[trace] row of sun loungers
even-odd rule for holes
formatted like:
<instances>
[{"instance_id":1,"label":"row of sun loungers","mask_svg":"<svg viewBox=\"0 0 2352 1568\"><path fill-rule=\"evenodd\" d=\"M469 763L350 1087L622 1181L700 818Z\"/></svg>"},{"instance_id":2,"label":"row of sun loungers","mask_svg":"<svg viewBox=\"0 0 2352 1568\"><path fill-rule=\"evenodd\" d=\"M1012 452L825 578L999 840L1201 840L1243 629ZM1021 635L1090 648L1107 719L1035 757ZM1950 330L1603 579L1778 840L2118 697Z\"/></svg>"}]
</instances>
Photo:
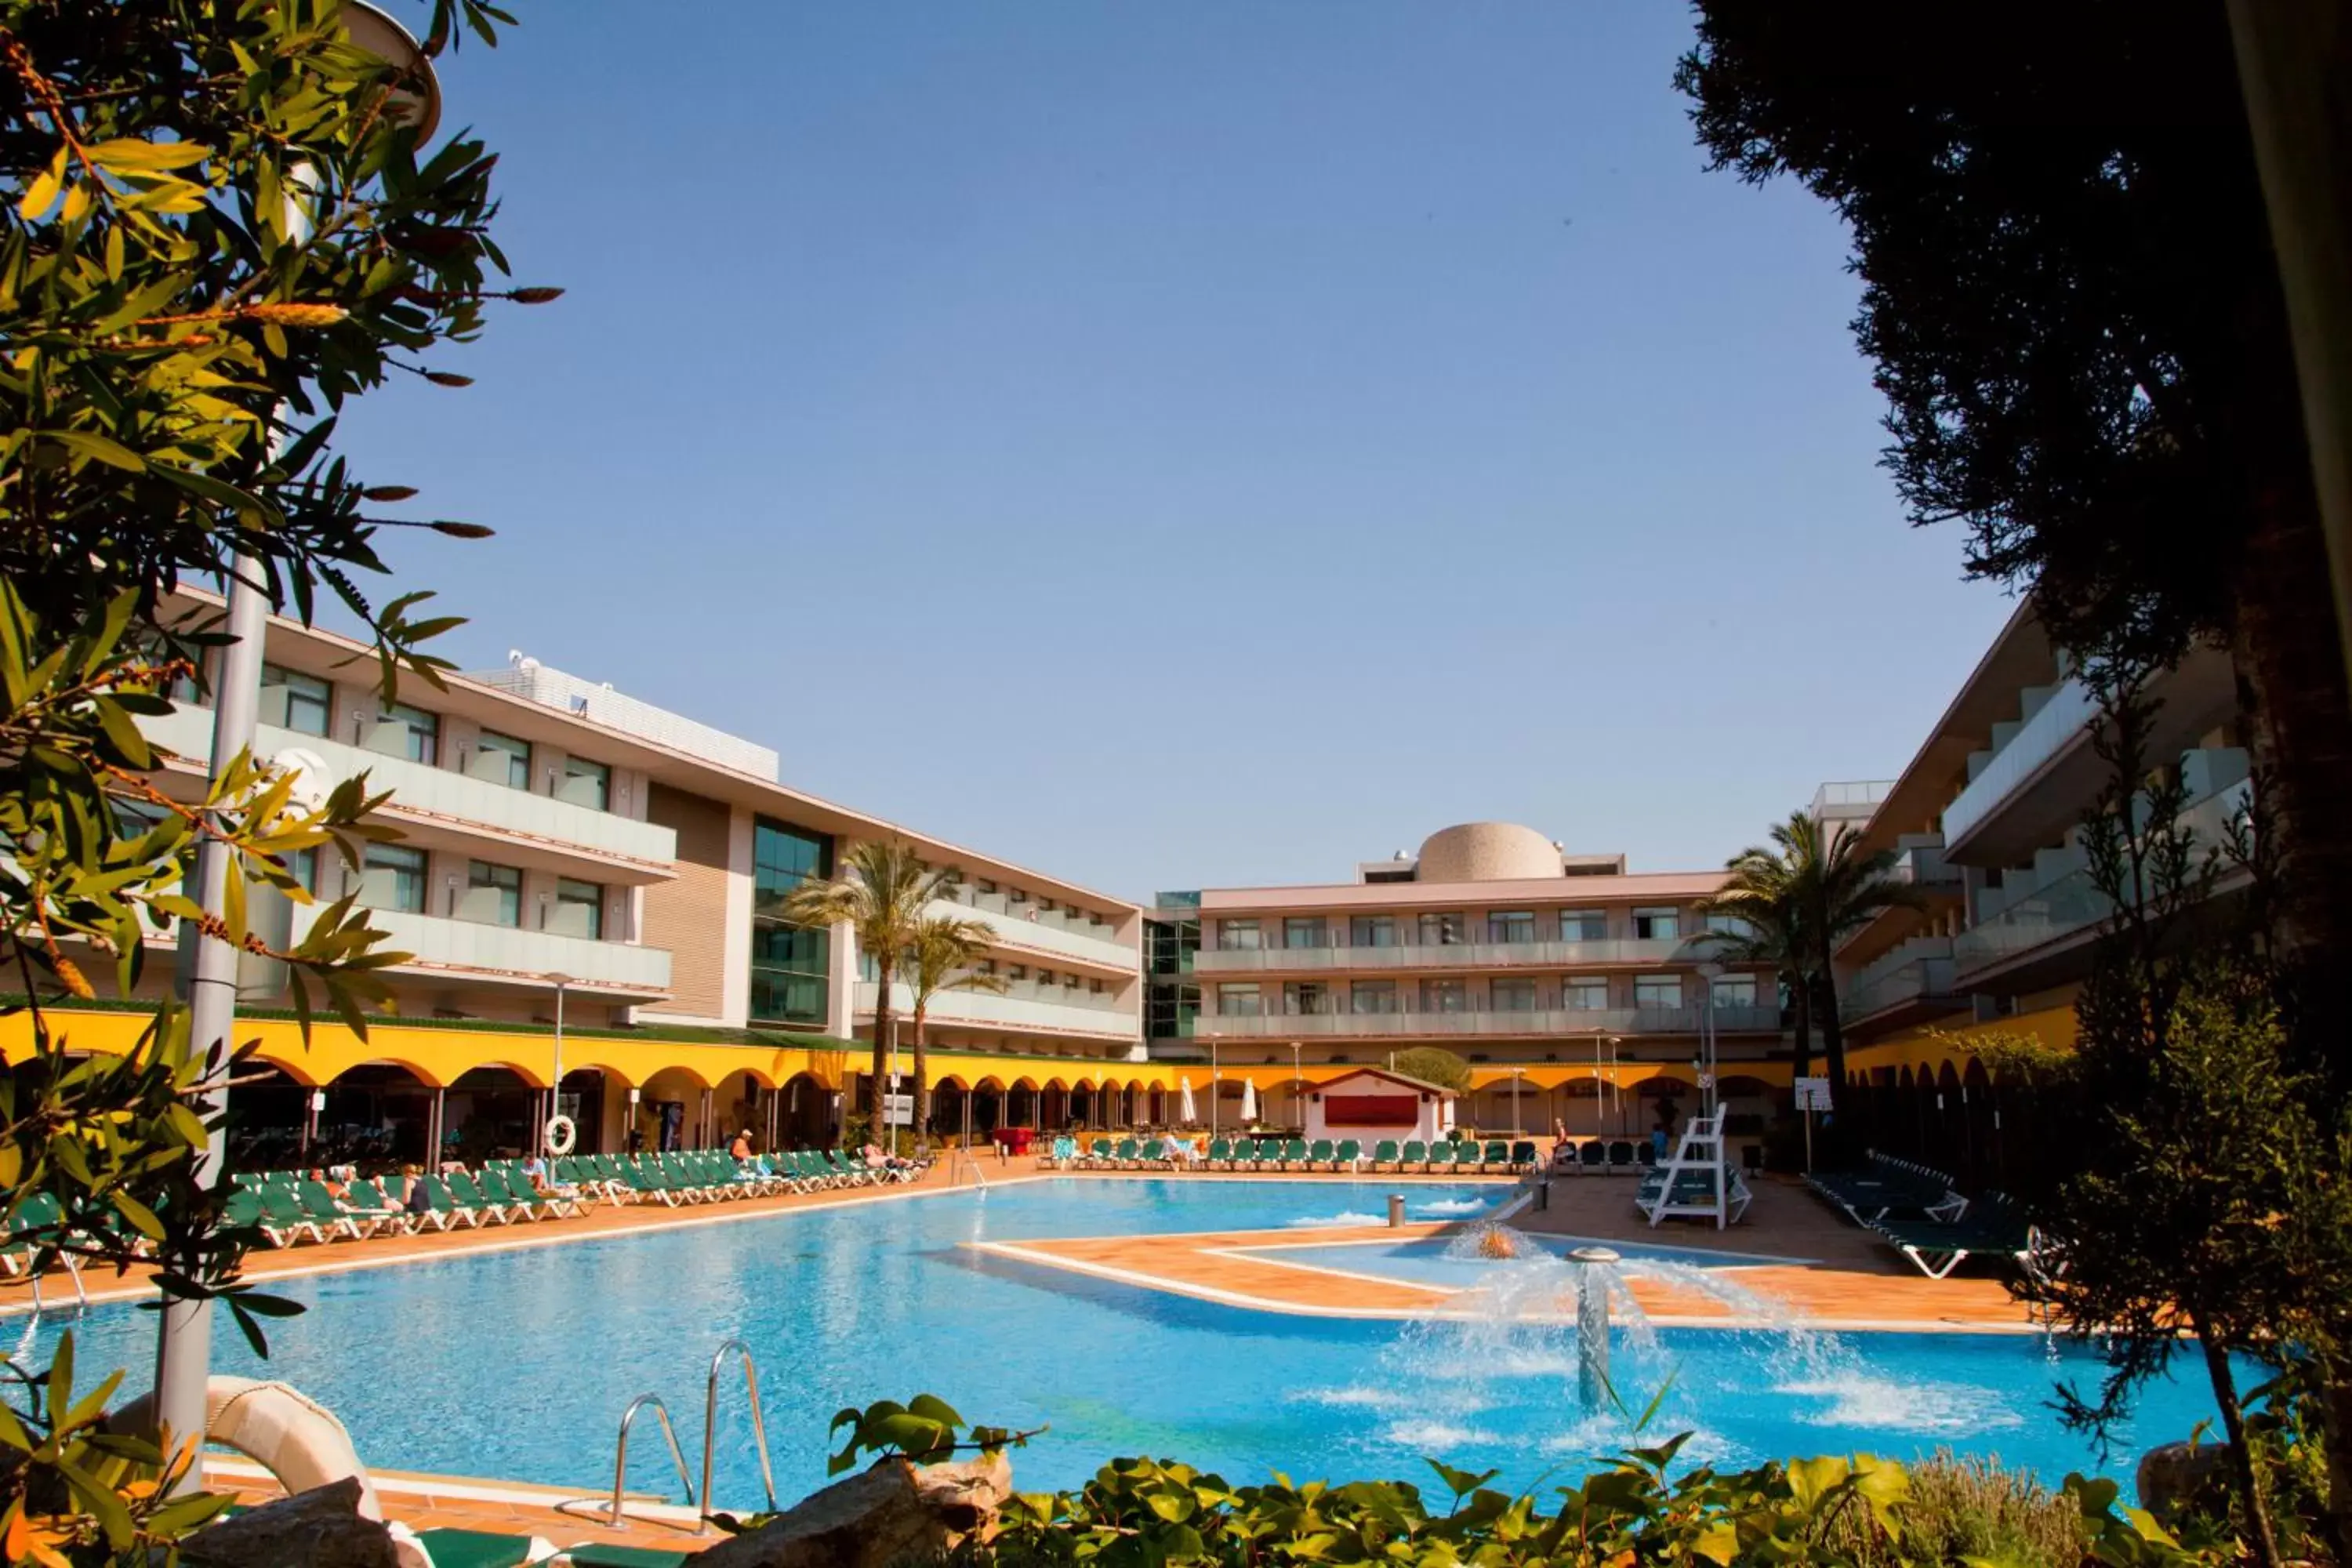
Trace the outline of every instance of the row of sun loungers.
<instances>
[{"instance_id":1,"label":"row of sun loungers","mask_svg":"<svg viewBox=\"0 0 2352 1568\"><path fill-rule=\"evenodd\" d=\"M712 1150L656 1154L570 1156L550 1162L546 1187L535 1184L520 1161L492 1161L472 1171L457 1169L418 1176L424 1202L416 1206L397 1201L375 1180L355 1179L337 1196L321 1182L291 1171L239 1175L226 1209L229 1224L256 1230L275 1247L386 1234L406 1235L577 1217L598 1203L657 1203L671 1206L914 1180L915 1166L870 1167L835 1151L779 1151L744 1163Z\"/></svg>"},{"instance_id":2,"label":"row of sun loungers","mask_svg":"<svg viewBox=\"0 0 2352 1568\"><path fill-rule=\"evenodd\" d=\"M1875 1233L1928 1278L1943 1279L1972 1256L2002 1258L2031 1274L2038 1267L2036 1234L2021 1209L2004 1194L1993 1192L1973 1200L1959 1193L1948 1174L1919 1163L1872 1152L1864 1168L1856 1172L1817 1173L1807 1179L1815 1192L1858 1224Z\"/></svg>"},{"instance_id":3,"label":"row of sun loungers","mask_svg":"<svg viewBox=\"0 0 2352 1568\"><path fill-rule=\"evenodd\" d=\"M1204 1148L1159 1138L1113 1140L1098 1137L1082 1148L1076 1138L1059 1137L1045 1151L1044 1163L1063 1170L1187 1169L1270 1171L1426 1172L1519 1173L1532 1169L1538 1160L1533 1141L1437 1142L1380 1140L1367 1153L1360 1140L1211 1139Z\"/></svg>"}]
</instances>

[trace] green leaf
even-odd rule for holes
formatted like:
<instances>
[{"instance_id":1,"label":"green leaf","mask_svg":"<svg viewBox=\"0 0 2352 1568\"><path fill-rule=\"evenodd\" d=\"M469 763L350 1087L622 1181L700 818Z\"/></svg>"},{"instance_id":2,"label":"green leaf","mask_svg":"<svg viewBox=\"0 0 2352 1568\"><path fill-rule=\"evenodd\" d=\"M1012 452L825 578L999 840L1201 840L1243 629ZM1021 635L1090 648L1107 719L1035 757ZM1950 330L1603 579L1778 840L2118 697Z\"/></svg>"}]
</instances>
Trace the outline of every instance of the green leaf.
<instances>
[{"instance_id":1,"label":"green leaf","mask_svg":"<svg viewBox=\"0 0 2352 1568\"><path fill-rule=\"evenodd\" d=\"M145 459L110 438L92 432L74 430L44 430L37 433L40 437L63 447L79 457L135 473L143 473L147 468Z\"/></svg>"}]
</instances>

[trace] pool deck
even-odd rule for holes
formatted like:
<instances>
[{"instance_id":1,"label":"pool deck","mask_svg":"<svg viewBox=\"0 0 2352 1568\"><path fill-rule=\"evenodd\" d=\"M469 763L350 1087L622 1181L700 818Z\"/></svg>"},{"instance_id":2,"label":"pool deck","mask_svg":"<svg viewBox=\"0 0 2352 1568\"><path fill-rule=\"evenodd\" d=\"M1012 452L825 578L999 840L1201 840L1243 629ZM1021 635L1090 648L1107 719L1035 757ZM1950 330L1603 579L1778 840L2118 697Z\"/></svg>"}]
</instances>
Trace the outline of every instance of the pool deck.
<instances>
[{"instance_id":1,"label":"pool deck","mask_svg":"<svg viewBox=\"0 0 2352 1568\"><path fill-rule=\"evenodd\" d=\"M1978 1272L1929 1280L1872 1235L1844 1221L1792 1181L1762 1180L1744 1224L1717 1232L1711 1225L1673 1220L1654 1229L1633 1208L1633 1180L1579 1176L1552 1181L1545 1206L1536 1207L1532 1189L1508 1222L1518 1230L1636 1246L1664 1246L1725 1254L1718 1267L1737 1268L1738 1285L1774 1300L1787 1315L1811 1328L1849 1331L2038 1331L2027 1310L1998 1279ZM1442 1224L1350 1226L971 1244L973 1249L1001 1258L1254 1310L1320 1317L1395 1319L1448 1314L1461 1290L1349 1271L1324 1257L1312 1264L1283 1257L1291 1248L1388 1244L1442 1235ZM1663 1327L1734 1328L1764 1322L1714 1297L1647 1278L1628 1284L1645 1318Z\"/></svg>"}]
</instances>

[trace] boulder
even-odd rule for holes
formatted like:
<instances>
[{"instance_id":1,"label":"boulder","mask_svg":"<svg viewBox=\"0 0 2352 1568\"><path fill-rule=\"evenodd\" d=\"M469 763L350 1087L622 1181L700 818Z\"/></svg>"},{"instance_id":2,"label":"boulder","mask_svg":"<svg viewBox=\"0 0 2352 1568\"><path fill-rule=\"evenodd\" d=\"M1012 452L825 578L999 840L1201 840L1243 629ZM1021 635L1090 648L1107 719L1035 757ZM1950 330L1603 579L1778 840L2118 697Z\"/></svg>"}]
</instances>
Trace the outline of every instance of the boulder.
<instances>
[{"instance_id":1,"label":"boulder","mask_svg":"<svg viewBox=\"0 0 2352 1568\"><path fill-rule=\"evenodd\" d=\"M934 1561L963 1535L992 1531L997 1510L1012 1492L1011 1465L1001 1453L991 1459L919 1468L891 1458L816 1492L754 1531L720 1543L693 1559L697 1568L895 1568L898 1564Z\"/></svg>"},{"instance_id":2,"label":"boulder","mask_svg":"<svg viewBox=\"0 0 2352 1568\"><path fill-rule=\"evenodd\" d=\"M2158 1446L2142 1456L2136 1470L2136 1485L2141 1505L2160 1521L2171 1521L2183 1505L2202 1501L2219 1506L2231 1484L2230 1450L2225 1443L2210 1442L2199 1444L2179 1441Z\"/></svg>"},{"instance_id":3,"label":"boulder","mask_svg":"<svg viewBox=\"0 0 2352 1568\"><path fill-rule=\"evenodd\" d=\"M179 1542L181 1562L189 1568L398 1568L392 1534L384 1524L360 1514L361 1485L356 1478L347 1478L266 1504L194 1532Z\"/></svg>"}]
</instances>

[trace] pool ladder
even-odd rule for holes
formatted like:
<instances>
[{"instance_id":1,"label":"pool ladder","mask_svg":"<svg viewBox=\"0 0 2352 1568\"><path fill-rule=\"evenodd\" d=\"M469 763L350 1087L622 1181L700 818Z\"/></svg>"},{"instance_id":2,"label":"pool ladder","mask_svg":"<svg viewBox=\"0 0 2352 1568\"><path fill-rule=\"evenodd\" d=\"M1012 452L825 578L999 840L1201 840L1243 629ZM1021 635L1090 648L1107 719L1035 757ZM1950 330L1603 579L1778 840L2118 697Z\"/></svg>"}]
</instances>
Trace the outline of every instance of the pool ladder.
<instances>
[{"instance_id":1,"label":"pool ladder","mask_svg":"<svg viewBox=\"0 0 2352 1568\"><path fill-rule=\"evenodd\" d=\"M744 1378L768 1510L776 1511L777 1502L754 1363L748 1346L740 1337L730 1337L715 1352L708 1373L701 1484L698 1493L690 1477L666 1405L657 1395L647 1392L634 1398L621 1418L617 1438L614 1489L609 1508L609 1522L616 1526L623 1521L628 1441L633 1422L641 1410L649 1407L656 1413L688 1506L698 1506L697 1534L707 1533L714 1511L711 1498L715 1456L717 1405L721 1372L730 1352L738 1355Z\"/></svg>"}]
</instances>

